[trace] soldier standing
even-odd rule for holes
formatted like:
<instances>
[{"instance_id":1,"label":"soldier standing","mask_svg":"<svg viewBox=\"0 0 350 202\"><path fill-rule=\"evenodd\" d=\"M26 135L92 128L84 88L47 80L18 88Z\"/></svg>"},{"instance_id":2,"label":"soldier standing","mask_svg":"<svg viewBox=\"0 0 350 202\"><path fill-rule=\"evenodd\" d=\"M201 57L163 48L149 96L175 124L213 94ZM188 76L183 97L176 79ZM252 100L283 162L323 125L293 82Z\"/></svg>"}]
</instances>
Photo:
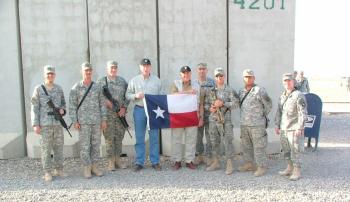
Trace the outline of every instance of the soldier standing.
<instances>
[{"instance_id":1,"label":"soldier standing","mask_svg":"<svg viewBox=\"0 0 350 202\"><path fill-rule=\"evenodd\" d=\"M66 176L63 171L63 150L64 140L63 129L61 126L59 121L54 119L53 109L47 104L51 100L62 116L66 113L66 104L63 91L61 87L54 83L55 77L56 76L54 67L50 65L46 65L44 68L44 73L45 81L43 85L39 85L35 87L33 95L31 99L31 114L32 126L36 134L40 135L41 151L42 164L45 174L43 179L47 182L52 181L52 177L51 170L54 169L53 175L64 177ZM51 159L51 153L52 149L54 154L53 163Z\"/></svg>"},{"instance_id":2,"label":"soldier standing","mask_svg":"<svg viewBox=\"0 0 350 202\"><path fill-rule=\"evenodd\" d=\"M243 78L245 85L245 87L239 91L240 105L240 109L241 139L241 143L244 161L245 161L244 165L239 167L239 171L243 172L246 171L255 171L254 175L258 177L263 175L266 173L267 165L267 159L266 155L267 141L268 141L266 129L268 124L268 120L267 115L271 110L272 106L272 102L270 98L264 88L259 86L254 83L255 79L254 73L251 69L247 69L243 71ZM254 163L258 166L257 171Z\"/></svg>"},{"instance_id":3,"label":"soldier standing","mask_svg":"<svg viewBox=\"0 0 350 202\"><path fill-rule=\"evenodd\" d=\"M304 78L304 73L303 71L299 71L298 76L296 78L296 86L297 90L298 90L303 93L310 93L310 89L308 80L305 76Z\"/></svg>"},{"instance_id":4,"label":"soldier standing","mask_svg":"<svg viewBox=\"0 0 350 202\"><path fill-rule=\"evenodd\" d=\"M285 159L287 160L288 164L287 168L284 170L278 173L283 176L287 176L291 175L289 179L292 180L298 180L301 176L301 165L300 152L302 152L304 148L304 128L305 122L307 118L307 106L306 102L305 97L301 92L295 89L295 81L292 74L287 73L283 75L283 83L285 90L280 97L278 104L278 108L276 113L275 122L276 128L275 130L277 135L280 135L281 144Z\"/></svg>"},{"instance_id":5,"label":"soldier standing","mask_svg":"<svg viewBox=\"0 0 350 202\"><path fill-rule=\"evenodd\" d=\"M98 168L98 162L100 154L101 130L106 130L107 111L104 105L105 101L100 85L96 84L92 81L92 67L90 63L86 62L81 65L81 68L83 80L75 84L70 91L69 102L69 114L74 126L79 132L80 156L84 167L83 172L85 178L91 178L91 174L95 174L97 176L102 176L103 174Z\"/></svg>"},{"instance_id":6,"label":"soldier standing","mask_svg":"<svg viewBox=\"0 0 350 202\"><path fill-rule=\"evenodd\" d=\"M196 157L194 161L195 164L198 165L205 162L206 161L208 166L210 163L212 146L211 145L209 133L209 120L210 110L209 112L210 105L209 100L206 96L204 102L204 103L203 126L198 127L197 135L196 152ZM207 77L207 71L208 73L207 64L205 63L201 63L197 65L198 77L199 78L193 81L198 84L204 91L215 86L215 81L211 78ZM204 149L203 138L205 133L206 143L206 145Z\"/></svg>"},{"instance_id":7,"label":"soldier standing","mask_svg":"<svg viewBox=\"0 0 350 202\"><path fill-rule=\"evenodd\" d=\"M108 170L113 171L117 168L121 168L120 160L119 158L122 152L122 143L125 133L125 129L119 118L120 117L125 117L127 109L129 102L125 97L125 93L128 85L124 78L118 76L118 63L115 61L107 61L107 76L101 78L96 82L108 90L114 100L117 102L118 106L113 106L113 103L106 97L105 101L105 105L108 109L107 114L107 127L103 134L105 139L106 146L106 150L108 161Z\"/></svg>"},{"instance_id":8,"label":"soldier standing","mask_svg":"<svg viewBox=\"0 0 350 202\"><path fill-rule=\"evenodd\" d=\"M143 100L145 94L150 94L157 95L161 93L161 82L159 78L151 74L151 61L146 58L141 60L139 67L141 74L131 79L128 86L126 94L127 99L134 101L135 105L133 113L134 123L135 128L136 142L135 146L136 156L134 170L135 172L139 171L143 168L145 160L146 155L145 150L145 137L147 122L147 118L145 112ZM160 171L161 167L159 163L160 159L159 154L159 140L158 129L152 129L148 130L149 134L150 148L150 158L152 166L155 170Z\"/></svg>"},{"instance_id":9,"label":"soldier standing","mask_svg":"<svg viewBox=\"0 0 350 202\"><path fill-rule=\"evenodd\" d=\"M222 138L224 143L226 162L226 174L229 175L233 173L233 126L231 118L231 110L235 109L239 107L239 99L237 94L232 88L225 84L225 74L223 68L216 68L214 72L215 80L215 86L212 90L207 91L205 96L209 96L211 105L210 109L209 124L210 138L212 146L212 162L206 170L211 171L216 170L220 168L219 156L220 150L220 143Z\"/></svg>"},{"instance_id":10,"label":"soldier standing","mask_svg":"<svg viewBox=\"0 0 350 202\"><path fill-rule=\"evenodd\" d=\"M197 130L198 130L197 126L191 126L193 127L177 128L171 128L172 134L172 157L175 162L174 169L177 170L181 168L182 152L183 151L182 146L182 140L185 139L185 159L186 166L190 169L196 169L196 165L193 162L195 157L196 147ZM194 82L191 83L191 68L188 66L184 66L180 68L180 72L181 80L175 80L171 87L171 94L196 94L198 99L199 100L203 100L198 98L200 98L201 90L199 84ZM199 101L198 108L199 116L199 126L203 126L203 106L202 101Z\"/></svg>"}]
</instances>

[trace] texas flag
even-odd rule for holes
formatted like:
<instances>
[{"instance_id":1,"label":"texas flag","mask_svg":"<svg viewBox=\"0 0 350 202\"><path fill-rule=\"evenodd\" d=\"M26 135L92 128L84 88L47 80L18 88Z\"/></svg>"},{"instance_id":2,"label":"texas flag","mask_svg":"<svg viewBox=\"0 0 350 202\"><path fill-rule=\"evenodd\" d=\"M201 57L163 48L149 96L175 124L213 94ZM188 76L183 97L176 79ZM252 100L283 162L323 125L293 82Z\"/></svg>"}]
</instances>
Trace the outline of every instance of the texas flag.
<instances>
[{"instance_id":1,"label":"texas flag","mask_svg":"<svg viewBox=\"0 0 350 202\"><path fill-rule=\"evenodd\" d=\"M145 110L148 121L148 126L150 129L169 128L181 128L188 127L197 126L199 122L197 114L198 106L197 100L197 96L193 94L160 95L155 95L145 94L144 101Z\"/></svg>"}]
</instances>

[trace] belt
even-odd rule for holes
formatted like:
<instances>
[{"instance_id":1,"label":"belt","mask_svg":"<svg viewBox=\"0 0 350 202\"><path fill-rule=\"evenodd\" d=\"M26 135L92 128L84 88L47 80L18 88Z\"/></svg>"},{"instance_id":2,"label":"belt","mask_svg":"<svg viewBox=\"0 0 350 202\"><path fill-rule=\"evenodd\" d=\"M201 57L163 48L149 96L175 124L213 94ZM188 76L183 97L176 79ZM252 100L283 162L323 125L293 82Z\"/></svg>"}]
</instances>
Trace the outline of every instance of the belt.
<instances>
[{"instance_id":1,"label":"belt","mask_svg":"<svg viewBox=\"0 0 350 202\"><path fill-rule=\"evenodd\" d=\"M47 115L54 115L54 112L48 112Z\"/></svg>"},{"instance_id":2,"label":"belt","mask_svg":"<svg viewBox=\"0 0 350 202\"><path fill-rule=\"evenodd\" d=\"M135 107L144 108L144 106L136 105L135 106Z\"/></svg>"}]
</instances>

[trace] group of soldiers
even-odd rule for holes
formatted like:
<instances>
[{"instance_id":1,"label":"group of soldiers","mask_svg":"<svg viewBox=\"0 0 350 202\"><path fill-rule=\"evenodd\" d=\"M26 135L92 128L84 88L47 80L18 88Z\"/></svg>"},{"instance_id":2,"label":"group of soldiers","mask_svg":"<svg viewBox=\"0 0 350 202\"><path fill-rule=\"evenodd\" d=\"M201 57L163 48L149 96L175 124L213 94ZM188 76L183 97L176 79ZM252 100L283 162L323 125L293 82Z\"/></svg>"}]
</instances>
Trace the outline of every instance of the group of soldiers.
<instances>
[{"instance_id":1,"label":"group of soldiers","mask_svg":"<svg viewBox=\"0 0 350 202\"><path fill-rule=\"evenodd\" d=\"M199 123L197 127L172 128L172 156L174 170L179 170L182 166L182 160L187 168L194 169L201 164L206 164L206 171L213 171L220 168L220 156L223 152L226 165L226 174L230 176L234 172L233 159L233 128L231 112L240 108L241 146L244 162L238 169L242 172L253 171L255 176L263 176L267 170L267 162L266 149L268 140L266 129L269 123L268 115L272 107L272 102L265 89L255 84L255 73L249 69L244 70L242 75L244 86L238 93L225 83L226 77L225 71L221 68L215 68L213 79L207 76L208 70L206 63L199 63L197 67L198 76L197 80L192 80L191 68L187 65L180 68L180 79L173 82L170 88L170 94L196 94L198 98L198 115ZM99 158L99 149L101 142L101 131L105 139L108 162L107 171L113 171L120 166L120 156L122 152L122 142L126 129L124 122L130 100L134 102L133 115L136 141L135 148L136 153L133 170L137 172L143 169L146 157L145 140L146 131L149 135L149 155L153 170L161 171L159 152L159 129L147 129L147 117L145 111L143 99L145 94L162 94L162 87L160 79L151 73L152 65L149 59L145 58L140 61L140 74L131 79L128 83L118 75L118 63L114 61L107 61L107 75L101 78L95 83L92 79L93 68L91 64L86 62L81 65L82 80L76 83L72 88L69 95L69 116L75 129L79 131L80 156L83 166L83 176L90 179L93 175L102 177L103 173L98 166ZM55 68L48 64L44 69L45 82L41 85L36 86L31 101L31 111L32 125L35 133L40 134L42 162L44 173L44 181L51 182L53 176L66 177L63 167L63 126L68 129L62 118L66 112L66 104L62 88L54 82L56 77ZM300 170L301 166L300 153L303 148L303 140L304 124L306 120L306 101L303 93L296 89L296 81L292 73L283 74L282 82L285 89L279 100L275 120L275 126L276 134L280 135L281 143L284 156L288 163L287 168L278 174L288 176L290 180L297 180L301 177ZM184 156L182 152L183 139L185 144ZM220 145L224 146L224 152L221 151ZM205 135L206 145L202 142ZM53 159L50 158L53 150Z\"/></svg>"}]
</instances>

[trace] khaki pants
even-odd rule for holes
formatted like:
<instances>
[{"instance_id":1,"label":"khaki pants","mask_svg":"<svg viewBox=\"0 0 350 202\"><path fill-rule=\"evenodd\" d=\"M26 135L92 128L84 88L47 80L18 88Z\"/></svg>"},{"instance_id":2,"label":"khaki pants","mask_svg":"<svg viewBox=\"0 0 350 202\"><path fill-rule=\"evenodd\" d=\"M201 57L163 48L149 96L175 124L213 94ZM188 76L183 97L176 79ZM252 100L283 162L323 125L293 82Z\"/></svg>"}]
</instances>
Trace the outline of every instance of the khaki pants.
<instances>
[{"instance_id":1,"label":"khaki pants","mask_svg":"<svg viewBox=\"0 0 350 202\"><path fill-rule=\"evenodd\" d=\"M197 131L197 127L188 127L186 128L176 128L172 129L172 155L173 161L181 161L182 159L182 150L183 150L182 146L183 138L185 141L185 157L184 159L186 163L189 163L193 161L195 157L196 147Z\"/></svg>"}]
</instances>

